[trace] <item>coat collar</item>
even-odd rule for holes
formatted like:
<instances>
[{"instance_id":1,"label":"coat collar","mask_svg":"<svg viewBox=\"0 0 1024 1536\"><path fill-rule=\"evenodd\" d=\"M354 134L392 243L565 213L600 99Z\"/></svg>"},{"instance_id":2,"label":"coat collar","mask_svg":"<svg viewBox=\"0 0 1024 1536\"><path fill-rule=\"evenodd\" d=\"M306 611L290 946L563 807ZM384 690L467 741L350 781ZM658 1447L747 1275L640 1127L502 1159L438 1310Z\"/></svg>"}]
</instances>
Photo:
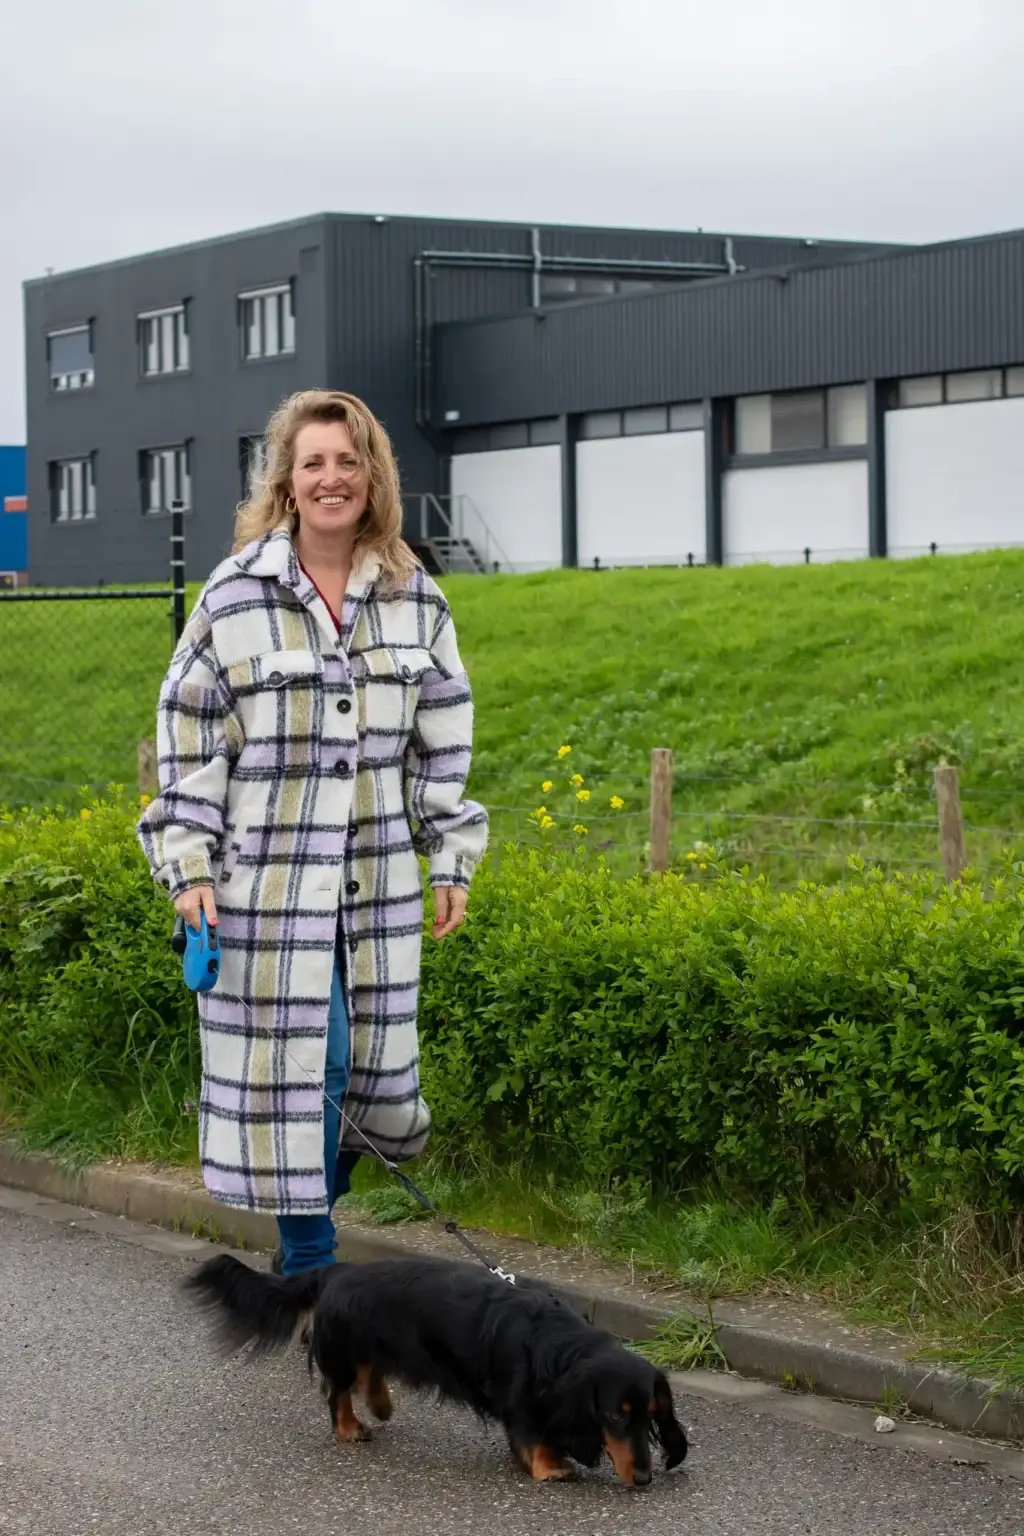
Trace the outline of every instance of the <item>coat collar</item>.
<instances>
[{"instance_id":1,"label":"coat collar","mask_svg":"<svg viewBox=\"0 0 1024 1536\"><path fill-rule=\"evenodd\" d=\"M276 580L282 586L295 592L303 604L313 612L319 624L332 643L337 643L337 635L327 610L314 585L301 568L290 529L281 527L265 535L253 547L251 555L241 554L240 562L251 576ZM381 570L381 562L376 555L365 555L351 571L345 594L345 603L361 604L369 594Z\"/></svg>"},{"instance_id":2,"label":"coat collar","mask_svg":"<svg viewBox=\"0 0 1024 1536\"><path fill-rule=\"evenodd\" d=\"M240 559L248 573L256 577L274 579L289 590L298 590L305 580L290 531L287 527L280 527L265 535L253 546L251 555L241 554ZM381 562L377 556L367 554L352 570L346 591L346 597L361 600L381 573Z\"/></svg>"}]
</instances>

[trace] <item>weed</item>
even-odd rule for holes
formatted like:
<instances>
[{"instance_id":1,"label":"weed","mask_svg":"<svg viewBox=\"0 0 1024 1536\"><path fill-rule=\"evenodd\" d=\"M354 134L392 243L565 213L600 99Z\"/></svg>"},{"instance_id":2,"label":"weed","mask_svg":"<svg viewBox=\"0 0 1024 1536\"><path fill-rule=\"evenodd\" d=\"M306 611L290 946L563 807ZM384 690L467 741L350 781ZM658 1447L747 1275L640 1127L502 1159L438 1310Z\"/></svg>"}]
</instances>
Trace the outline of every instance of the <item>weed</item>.
<instances>
[{"instance_id":1,"label":"weed","mask_svg":"<svg viewBox=\"0 0 1024 1536\"><path fill-rule=\"evenodd\" d=\"M728 1370L728 1363L718 1340L718 1329L709 1302L705 1318L681 1312L666 1321L652 1338L635 1346L652 1364L663 1370L692 1370L697 1369Z\"/></svg>"}]
</instances>

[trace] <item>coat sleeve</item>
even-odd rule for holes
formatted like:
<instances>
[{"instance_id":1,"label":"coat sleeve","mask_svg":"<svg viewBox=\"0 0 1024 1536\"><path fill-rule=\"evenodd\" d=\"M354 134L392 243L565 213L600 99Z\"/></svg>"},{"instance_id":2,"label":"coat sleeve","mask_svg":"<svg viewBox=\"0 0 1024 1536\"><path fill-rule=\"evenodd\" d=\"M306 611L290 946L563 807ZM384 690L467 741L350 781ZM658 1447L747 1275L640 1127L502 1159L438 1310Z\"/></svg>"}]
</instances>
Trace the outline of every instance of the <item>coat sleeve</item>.
<instances>
[{"instance_id":1,"label":"coat sleeve","mask_svg":"<svg viewBox=\"0 0 1024 1536\"><path fill-rule=\"evenodd\" d=\"M423 677L405 760L405 801L417 852L429 858L429 884L467 886L487 844L488 816L481 805L463 798L471 758L473 706L469 682L460 660L452 617L445 606L441 613L430 649L433 666Z\"/></svg>"},{"instance_id":2,"label":"coat sleeve","mask_svg":"<svg viewBox=\"0 0 1024 1536\"><path fill-rule=\"evenodd\" d=\"M159 794L146 809L138 825L138 834L155 879L166 886L172 898L193 886L212 883L211 861L224 832L229 766L233 751L240 745L241 731L215 655L210 619L200 600L183 633L160 692L157 721Z\"/></svg>"}]
</instances>

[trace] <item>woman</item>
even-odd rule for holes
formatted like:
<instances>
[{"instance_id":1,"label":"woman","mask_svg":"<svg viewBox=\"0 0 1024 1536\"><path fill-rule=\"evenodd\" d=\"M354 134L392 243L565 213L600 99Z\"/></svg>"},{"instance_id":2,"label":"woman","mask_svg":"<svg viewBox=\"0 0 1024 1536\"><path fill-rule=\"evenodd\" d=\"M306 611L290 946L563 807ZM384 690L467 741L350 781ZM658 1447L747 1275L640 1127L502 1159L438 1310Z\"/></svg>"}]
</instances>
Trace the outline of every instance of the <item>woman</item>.
<instances>
[{"instance_id":1,"label":"woman","mask_svg":"<svg viewBox=\"0 0 1024 1536\"><path fill-rule=\"evenodd\" d=\"M470 761L472 702L447 603L402 540L398 474L387 434L363 402L347 393L314 390L292 396L269 419L264 481L237 512L234 551L208 580L179 644L161 692L158 721L161 792L140 819L140 838L153 871L191 927L217 922L221 949L220 982L199 998L203 1080L199 1152L207 1188L225 1204L276 1213L280 1232L279 1266L287 1275L334 1261L335 1235L330 1213L367 1141L392 1160L415 1158L426 1143L430 1115L419 1093L416 1021L422 923L421 854L427 856L435 901L434 939L450 934L463 922L471 874L485 847L488 823L483 808L462 798Z\"/></svg>"}]
</instances>

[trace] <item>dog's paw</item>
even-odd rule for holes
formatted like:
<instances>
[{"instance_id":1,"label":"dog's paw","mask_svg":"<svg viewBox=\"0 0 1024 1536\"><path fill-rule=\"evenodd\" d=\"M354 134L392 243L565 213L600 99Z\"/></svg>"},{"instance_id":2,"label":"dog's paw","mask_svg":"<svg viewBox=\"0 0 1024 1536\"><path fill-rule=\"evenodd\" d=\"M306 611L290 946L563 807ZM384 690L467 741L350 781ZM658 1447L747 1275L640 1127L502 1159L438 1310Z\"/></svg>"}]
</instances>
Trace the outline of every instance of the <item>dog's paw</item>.
<instances>
[{"instance_id":1,"label":"dog's paw","mask_svg":"<svg viewBox=\"0 0 1024 1536\"><path fill-rule=\"evenodd\" d=\"M570 1481L576 1476L572 1465L563 1457L543 1446L534 1446L520 1453L520 1458L534 1481Z\"/></svg>"},{"instance_id":2,"label":"dog's paw","mask_svg":"<svg viewBox=\"0 0 1024 1536\"><path fill-rule=\"evenodd\" d=\"M335 1438L339 1444L353 1444L369 1442L372 1438L372 1431L355 1417L335 1426Z\"/></svg>"}]
</instances>

